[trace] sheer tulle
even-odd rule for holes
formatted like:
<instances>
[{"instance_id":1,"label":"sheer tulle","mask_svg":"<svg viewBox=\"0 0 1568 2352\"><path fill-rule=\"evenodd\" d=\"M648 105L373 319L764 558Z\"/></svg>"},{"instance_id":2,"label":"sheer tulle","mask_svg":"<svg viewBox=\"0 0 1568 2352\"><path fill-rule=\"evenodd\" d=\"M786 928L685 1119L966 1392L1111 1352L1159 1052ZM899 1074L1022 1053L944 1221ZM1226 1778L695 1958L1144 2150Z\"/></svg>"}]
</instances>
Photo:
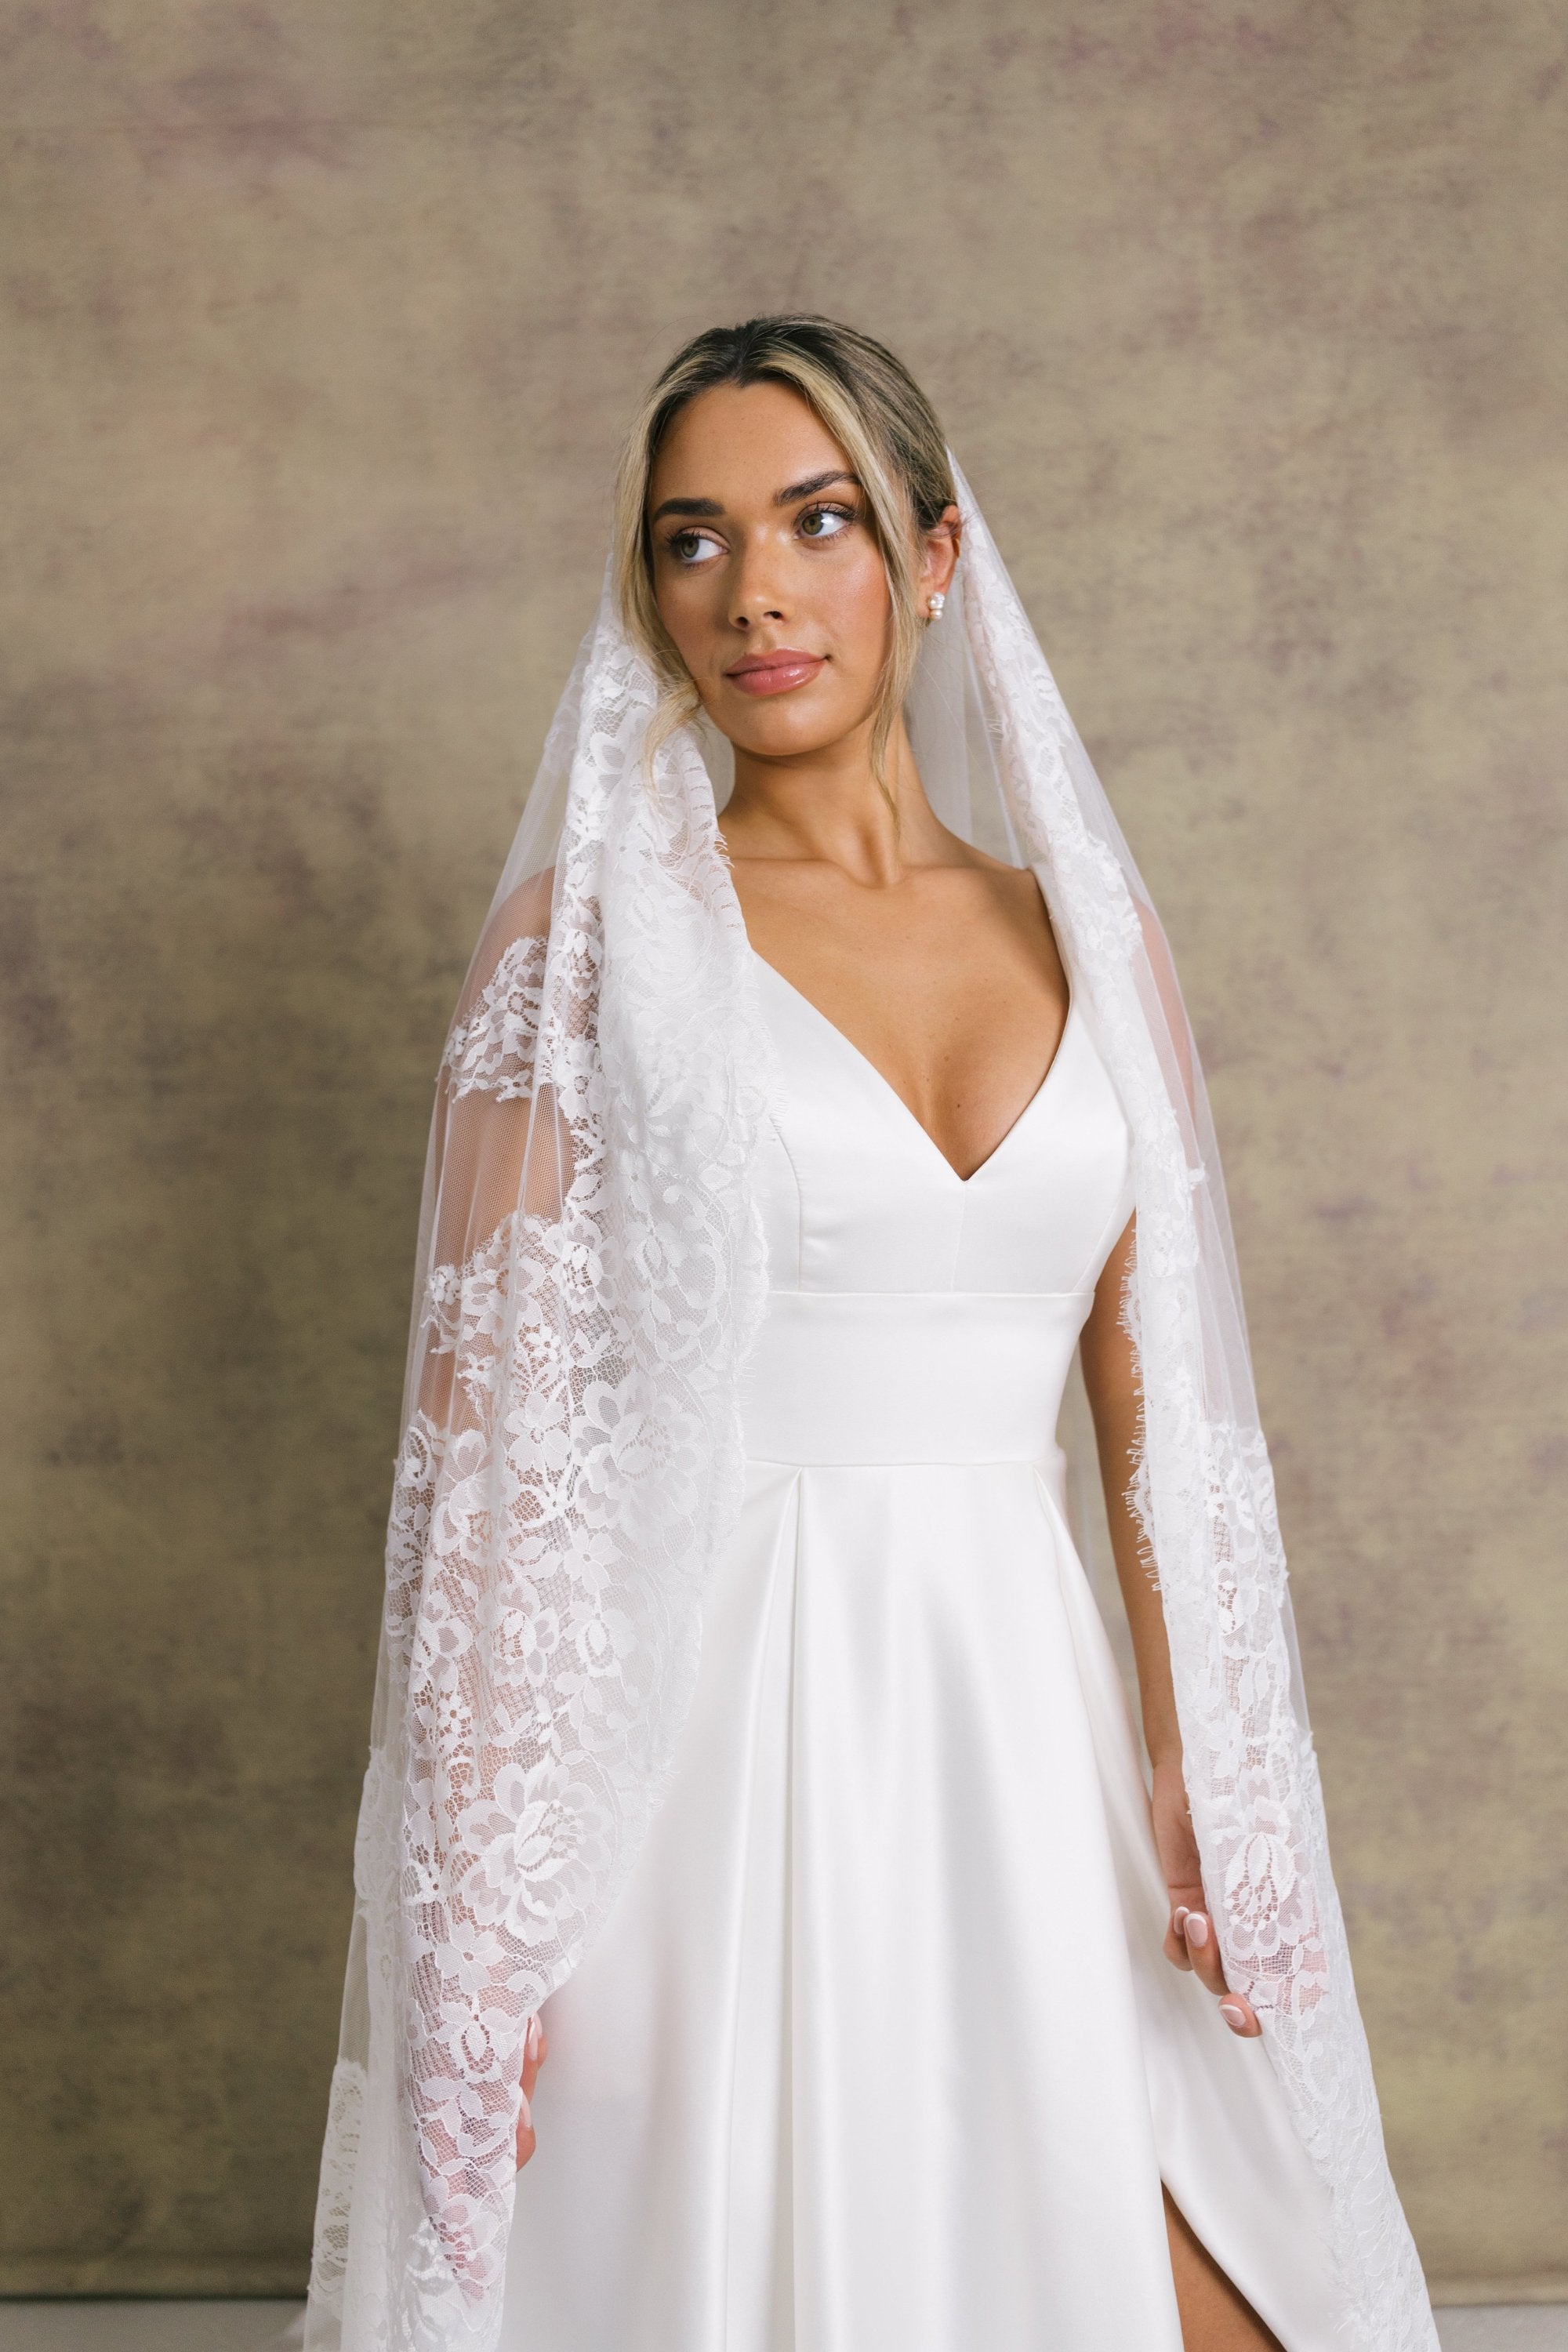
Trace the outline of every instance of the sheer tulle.
<instances>
[{"instance_id":1,"label":"sheer tulle","mask_svg":"<svg viewBox=\"0 0 1568 2352\"><path fill-rule=\"evenodd\" d=\"M356 1864L356 1919L321 2195L307 2341L315 2352L418 2352L495 2343L510 2216L521 2037L528 2017L571 1972L628 1869L667 1769L692 1687L703 1581L742 1491L737 1381L762 1310L766 1272L752 1173L771 1072L745 935L714 822L724 762L706 730L682 729L645 759L656 685L605 598L563 701L442 1061L426 1177L405 1422L391 1521L383 1650ZM1140 1350L1145 1426L1136 1496L1165 1599L1193 1811L1227 1969L1256 2003L1301 2138L1329 2189L1353 2346L1402 2352L1436 2344L1415 2258L1391 2185L1332 1881L1216 1155L1192 1043L1164 938L1005 572L965 488L963 589L929 640L910 706L918 761L940 815L985 848L1037 865L1075 992L1132 1124L1140 1243L1127 1314Z\"/></svg>"}]
</instances>

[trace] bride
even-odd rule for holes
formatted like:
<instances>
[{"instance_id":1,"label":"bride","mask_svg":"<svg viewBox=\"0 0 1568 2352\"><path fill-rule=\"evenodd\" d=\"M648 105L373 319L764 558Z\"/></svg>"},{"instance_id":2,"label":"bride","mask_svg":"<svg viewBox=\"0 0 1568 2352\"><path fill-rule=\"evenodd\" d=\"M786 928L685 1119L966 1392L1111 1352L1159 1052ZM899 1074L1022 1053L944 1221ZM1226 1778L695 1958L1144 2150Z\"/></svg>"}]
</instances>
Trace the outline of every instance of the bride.
<instances>
[{"instance_id":1,"label":"bride","mask_svg":"<svg viewBox=\"0 0 1568 2352\"><path fill-rule=\"evenodd\" d=\"M610 583L562 706L448 1040L437 1090L345 2015L323 2169L306 2344L356 2352L1428 2352L1436 2337L1383 2147L1331 1876L1212 1131L1164 940L996 553L920 389L879 344L824 319L784 317L699 336L652 388L622 464ZM1137 1675L1147 1772L1068 1523L1057 1418L1075 1351L1086 1389Z\"/></svg>"}]
</instances>

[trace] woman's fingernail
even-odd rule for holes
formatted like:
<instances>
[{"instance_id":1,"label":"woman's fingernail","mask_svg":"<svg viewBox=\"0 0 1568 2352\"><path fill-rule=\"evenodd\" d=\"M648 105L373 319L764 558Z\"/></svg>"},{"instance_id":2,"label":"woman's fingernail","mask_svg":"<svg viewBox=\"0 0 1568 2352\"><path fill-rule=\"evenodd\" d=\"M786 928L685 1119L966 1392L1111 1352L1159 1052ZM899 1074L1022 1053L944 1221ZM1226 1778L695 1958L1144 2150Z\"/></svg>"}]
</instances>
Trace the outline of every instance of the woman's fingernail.
<instances>
[{"instance_id":1,"label":"woman's fingernail","mask_svg":"<svg viewBox=\"0 0 1568 2352\"><path fill-rule=\"evenodd\" d=\"M522 2131L531 2130L531 2114L530 2102L525 2094L521 2095L520 2105L520 2126Z\"/></svg>"},{"instance_id":2,"label":"woman's fingernail","mask_svg":"<svg viewBox=\"0 0 1568 2352\"><path fill-rule=\"evenodd\" d=\"M538 2019L536 2015L529 2020L525 2040L525 2056L530 2063L537 2059L541 2037L541 2030Z\"/></svg>"},{"instance_id":3,"label":"woman's fingernail","mask_svg":"<svg viewBox=\"0 0 1568 2352\"><path fill-rule=\"evenodd\" d=\"M1245 2030L1247 2021L1245 2011L1236 2003L1223 2002L1219 2004L1219 2013L1232 2028L1237 2031Z\"/></svg>"},{"instance_id":4,"label":"woman's fingernail","mask_svg":"<svg viewBox=\"0 0 1568 2352\"><path fill-rule=\"evenodd\" d=\"M1200 1912L1189 1912L1184 1922L1184 1931L1189 1943L1200 1948L1206 1944L1209 1935L1208 1923Z\"/></svg>"},{"instance_id":5,"label":"woman's fingernail","mask_svg":"<svg viewBox=\"0 0 1568 2352\"><path fill-rule=\"evenodd\" d=\"M1173 1925L1178 1935L1183 1931L1184 1924L1189 1916L1189 1907L1184 1906L1177 1906L1173 1913Z\"/></svg>"}]
</instances>

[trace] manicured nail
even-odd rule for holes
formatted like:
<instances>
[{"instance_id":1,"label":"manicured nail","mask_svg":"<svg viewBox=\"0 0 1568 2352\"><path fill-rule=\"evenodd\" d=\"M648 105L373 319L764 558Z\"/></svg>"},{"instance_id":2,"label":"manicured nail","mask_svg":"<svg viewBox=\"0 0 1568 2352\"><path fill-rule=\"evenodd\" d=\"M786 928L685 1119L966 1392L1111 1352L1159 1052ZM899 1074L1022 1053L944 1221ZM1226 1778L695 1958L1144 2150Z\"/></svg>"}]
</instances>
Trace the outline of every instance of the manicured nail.
<instances>
[{"instance_id":1,"label":"manicured nail","mask_svg":"<svg viewBox=\"0 0 1568 2352\"><path fill-rule=\"evenodd\" d=\"M531 2105L525 2094L521 2096L520 2112L520 2123L521 2130L526 2131L531 2129Z\"/></svg>"},{"instance_id":2,"label":"manicured nail","mask_svg":"<svg viewBox=\"0 0 1568 2352\"><path fill-rule=\"evenodd\" d=\"M542 2034L538 2019L535 2015L529 2020L525 2040L525 2058L531 2063L537 2059Z\"/></svg>"},{"instance_id":3,"label":"manicured nail","mask_svg":"<svg viewBox=\"0 0 1568 2352\"><path fill-rule=\"evenodd\" d=\"M1201 1948L1206 1944L1209 1935L1208 1924L1201 1913L1189 1912L1184 1922L1184 1930L1187 1939L1193 1946Z\"/></svg>"},{"instance_id":4,"label":"manicured nail","mask_svg":"<svg viewBox=\"0 0 1568 2352\"><path fill-rule=\"evenodd\" d=\"M1188 1906L1177 1906L1173 1914L1173 1926L1178 1934L1183 1933L1184 1924L1190 1915Z\"/></svg>"},{"instance_id":5,"label":"manicured nail","mask_svg":"<svg viewBox=\"0 0 1568 2352\"><path fill-rule=\"evenodd\" d=\"M1236 2003L1222 2002L1219 2006L1219 2013L1235 2031L1244 2031L1247 2022L1245 2011Z\"/></svg>"}]
</instances>

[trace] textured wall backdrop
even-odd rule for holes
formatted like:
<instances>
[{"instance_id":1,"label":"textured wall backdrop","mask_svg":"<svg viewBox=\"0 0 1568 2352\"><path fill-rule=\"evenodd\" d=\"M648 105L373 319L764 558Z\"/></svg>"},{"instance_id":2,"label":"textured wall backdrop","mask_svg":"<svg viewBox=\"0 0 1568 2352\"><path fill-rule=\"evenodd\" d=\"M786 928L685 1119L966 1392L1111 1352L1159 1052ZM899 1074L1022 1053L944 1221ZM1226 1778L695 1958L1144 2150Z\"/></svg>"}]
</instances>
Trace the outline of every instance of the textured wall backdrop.
<instances>
[{"instance_id":1,"label":"textured wall backdrop","mask_svg":"<svg viewBox=\"0 0 1568 2352\"><path fill-rule=\"evenodd\" d=\"M824 307L891 341L928 383L990 514L1172 929L1209 1067L1229 1167L1341 1870L1397 2177L1439 2286L1568 2294L1564 1622L1564 1142L1551 1071L1565 992L1550 971L1560 882L1568 33L1545 0L970 0L966 6L505 0L17 0L2 20L4 482L4 1336L7 2103L0 2290L287 2291L301 2282L335 2026L425 1118L442 1027L602 565L612 452L635 391L686 331L768 306Z\"/></svg>"}]
</instances>

